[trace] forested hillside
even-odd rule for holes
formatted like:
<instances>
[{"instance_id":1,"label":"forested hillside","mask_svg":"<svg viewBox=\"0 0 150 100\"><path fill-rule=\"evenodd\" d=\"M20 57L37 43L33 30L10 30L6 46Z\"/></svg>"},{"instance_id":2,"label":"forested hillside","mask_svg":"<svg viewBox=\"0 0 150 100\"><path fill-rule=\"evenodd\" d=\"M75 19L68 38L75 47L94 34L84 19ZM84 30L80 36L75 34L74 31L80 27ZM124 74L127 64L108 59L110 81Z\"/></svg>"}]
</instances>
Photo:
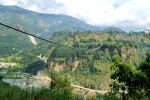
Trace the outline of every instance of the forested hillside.
<instances>
[{"instance_id":1,"label":"forested hillside","mask_svg":"<svg viewBox=\"0 0 150 100\"><path fill-rule=\"evenodd\" d=\"M48 39L64 45L68 47L63 47L52 44L44 41L35 46L34 46L30 49L19 52L21 53L12 54L14 55L9 57L4 58L4 61L13 62L19 63L21 67L21 70L32 74L35 74L40 70L44 69L53 73L55 71L59 74L63 76L65 75L69 77L69 80L73 83L86 87L96 89L109 90L109 85L111 82L110 76L111 72L110 67L112 64L112 59L116 58L120 59L123 63L127 63L134 68L138 67L140 63L140 62L145 60L146 54L146 50L147 52L150 44L149 38L148 40L145 36L144 38L144 32L134 33L117 33L95 32L91 32L89 31L85 32L66 32L64 31L60 32L56 32ZM44 61L48 62L45 65Z\"/></svg>"},{"instance_id":2,"label":"forested hillside","mask_svg":"<svg viewBox=\"0 0 150 100\"><path fill-rule=\"evenodd\" d=\"M145 61L146 57L146 52L149 52L150 41L145 32L132 32L128 33L122 32L124 33L112 32L93 32L89 31L83 32L76 31L76 32L63 31L59 32L55 32L49 39L49 40L65 46L65 47L58 45L53 44L48 42L42 41L36 45L34 45L28 49L20 50L20 52L8 52L10 54L3 56L2 62L12 62L18 64L14 67L6 68L1 68L1 70L9 70L7 77L16 77L12 72L16 72L20 71L24 73L29 73L35 75L42 70L46 73L50 75L58 76L62 78L66 78L71 84L75 84L81 86L92 89L106 91L111 91L113 86L117 85L116 83L112 84L113 81L112 79L119 79L116 77L124 77L119 75L115 76L112 76L120 72L121 70L112 70L112 66L115 64L116 68L118 66L128 66L130 71L131 70L133 71L138 70L138 67L141 66L141 62ZM114 64L114 59L118 59L120 63L115 63ZM122 63L124 65L118 65ZM108 86L111 84L112 87ZM129 82L124 80L122 81ZM131 91L130 89L127 91ZM113 72L116 71L116 73ZM131 78L131 76L128 77ZM15 47L18 48L20 47Z\"/></svg>"}]
</instances>

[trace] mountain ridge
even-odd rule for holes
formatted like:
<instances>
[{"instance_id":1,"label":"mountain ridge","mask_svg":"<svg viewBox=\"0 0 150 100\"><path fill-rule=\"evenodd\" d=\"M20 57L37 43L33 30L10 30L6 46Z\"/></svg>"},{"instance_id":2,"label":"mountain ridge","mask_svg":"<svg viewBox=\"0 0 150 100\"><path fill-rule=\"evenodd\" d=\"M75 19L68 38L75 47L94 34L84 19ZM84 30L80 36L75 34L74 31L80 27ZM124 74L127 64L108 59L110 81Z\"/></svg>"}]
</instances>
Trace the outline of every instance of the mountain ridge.
<instances>
[{"instance_id":1,"label":"mountain ridge","mask_svg":"<svg viewBox=\"0 0 150 100\"><path fill-rule=\"evenodd\" d=\"M99 29L86 23L78 19L71 16L60 14L47 14L39 13L32 11L28 10L15 6L1 6L0 4L0 10L1 12L0 17L0 21L5 23L7 24L14 25L14 24L19 26L23 28L23 30L26 30L31 32L37 35L46 36L46 37L50 35L56 31L67 31L65 30L74 31L86 31L90 30L92 31L96 31Z\"/></svg>"}]
</instances>

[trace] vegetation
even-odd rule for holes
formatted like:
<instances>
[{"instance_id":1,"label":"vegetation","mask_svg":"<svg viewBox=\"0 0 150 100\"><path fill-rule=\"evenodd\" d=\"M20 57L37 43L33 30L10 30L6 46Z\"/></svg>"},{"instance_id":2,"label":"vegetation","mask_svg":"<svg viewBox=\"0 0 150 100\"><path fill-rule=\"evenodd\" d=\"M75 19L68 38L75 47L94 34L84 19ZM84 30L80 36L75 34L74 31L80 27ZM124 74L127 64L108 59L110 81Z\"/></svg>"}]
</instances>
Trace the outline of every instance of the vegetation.
<instances>
[{"instance_id":1,"label":"vegetation","mask_svg":"<svg viewBox=\"0 0 150 100\"><path fill-rule=\"evenodd\" d=\"M150 73L149 75L150 67L150 54L147 54L147 56L146 61L141 63L139 67L135 69L132 69L132 67L126 64L123 64L121 63L116 60L115 61L113 66L112 66L114 70L114 72L111 76L112 79L116 80L112 85L113 92L118 93L122 92L122 96L124 100L133 99L146 100L150 99L150 94L149 96L150 90L150 85L149 87L150 81Z\"/></svg>"},{"instance_id":2,"label":"vegetation","mask_svg":"<svg viewBox=\"0 0 150 100\"><path fill-rule=\"evenodd\" d=\"M75 31L77 32L60 31L62 32L55 32L49 39L56 42L61 44L67 46L68 48L57 46L53 44L45 42L39 42L39 44L30 48L22 49L16 47L15 52L12 51L5 55L5 50L1 49L4 53L0 56L3 62L13 62L18 64L13 68L2 68L10 73L15 71L26 72L32 74L37 74L38 71L42 70L47 71L50 75L54 72L58 73L58 76L52 77L53 78L51 90L44 89L42 90L32 92L28 92L24 90L15 90L18 91L24 91L22 93L26 93L27 99L29 96L29 99L34 98L44 99L51 98L51 99L55 98L56 100L61 97L66 100L68 98L73 99L81 94L74 94L70 85L70 83L97 90L102 90L111 91L110 93L103 95L99 94L93 99L97 99L102 98L107 99L114 98L114 100L121 99L127 99L125 98L132 99L149 99L149 76L148 72L149 70L147 66L149 66L149 55L146 56L146 51L148 51L150 43L149 39L144 37L146 33L142 32L137 32L136 34L133 32L128 33L122 32L123 33L117 32L93 32L89 31L83 32ZM45 98L41 97L44 90L45 92ZM12 73L5 76L13 76L16 74ZM46 58L46 62L40 58ZM120 60L114 60L114 58L119 58ZM5 97L8 95L2 95ZM112 68L114 70L109 70ZM111 84L111 87L108 85ZM5 87L3 82L3 86ZM143 60L146 59L146 61Z\"/></svg>"},{"instance_id":3,"label":"vegetation","mask_svg":"<svg viewBox=\"0 0 150 100\"><path fill-rule=\"evenodd\" d=\"M15 100L21 100L19 99L26 100L42 100L40 99L45 100L75 100L75 95L72 91L72 89L69 82L66 79L64 80L57 76L58 77L53 77L52 80L53 78L52 82L51 89L42 88L37 90L38 89L33 90L35 89L30 90L30 89L23 90L15 86L11 86L7 83L6 83L1 80L0 81L0 89L1 93L0 94L0 98L2 98L4 100L12 99Z\"/></svg>"},{"instance_id":4,"label":"vegetation","mask_svg":"<svg viewBox=\"0 0 150 100\"><path fill-rule=\"evenodd\" d=\"M3 58L3 61L8 62L14 62L18 65L14 67L17 68L17 71L27 72L32 74L36 74L39 70L53 70L57 69L61 66L62 68L60 73L59 71L60 75L61 76L65 75L70 76L69 81L73 82L72 83L91 88L95 89L110 90L109 84L111 83L111 79L110 76L112 72L111 73L110 66L112 65L112 61L114 57L117 57L123 61L123 63L128 63L128 66L133 66L133 70L139 66L140 62L144 61L144 60L146 56L146 51L147 51L149 47L148 46L150 43L149 39L145 38L145 33L143 32L138 32L135 34L134 32L126 33L119 33L114 32L110 33L104 32L90 32L92 31L83 32L75 31L77 32L62 31L60 32L55 32L49 39L56 42L69 47L71 48L68 48L57 46L53 44L45 42L41 42L37 45L30 48L31 49L20 50L19 52L13 53L10 54ZM47 58L47 64L36 56L42 55L40 56L46 58ZM86 81L83 79L86 78Z\"/></svg>"},{"instance_id":5,"label":"vegetation","mask_svg":"<svg viewBox=\"0 0 150 100\"><path fill-rule=\"evenodd\" d=\"M148 53L150 46L150 35L143 31L139 32L125 32L118 28L114 27L109 27L101 31L98 29L83 22L75 18L69 16L63 15L47 14L43 14L30 11L18 7L10 6L12 7L4 6L0 6L0 21L13 26L13 27L21 30L30 32L37 36L53 41L59 44L64 45L64 47L60 46L50 43L42 41L35 39L38 43L37 45L33 45L27 35L18 33L18 32L0 26L0 62L10 63L14 63L17 65L13 66L10 65L6 66L4 65L0 66L0 99L7 100L13 99L14 100L21 100L19 99L28 100L83 100L87 95L86 99L95 100L150 100L150 53ZM18 78L35 75L42 70L51 76L51 87L48 89L44 88L38 89L22 89L15 86L12 86L2 81L2 77L9 78ZM93 93L95 95L88 98L88 90L84 93L77 92L73 89L72 84L78 85L87 88L97 90L107 91L107 94Z\"/></svg>"}]
</instances>

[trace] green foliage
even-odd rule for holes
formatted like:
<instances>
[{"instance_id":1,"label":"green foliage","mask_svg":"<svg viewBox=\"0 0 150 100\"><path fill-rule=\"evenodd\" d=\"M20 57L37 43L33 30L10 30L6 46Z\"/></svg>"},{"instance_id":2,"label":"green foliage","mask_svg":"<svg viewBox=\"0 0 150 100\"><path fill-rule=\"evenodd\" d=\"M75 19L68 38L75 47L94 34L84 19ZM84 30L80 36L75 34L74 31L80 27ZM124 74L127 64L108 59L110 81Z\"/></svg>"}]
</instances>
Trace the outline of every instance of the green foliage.
<instances>
[{"instance_id":1,"label":"green foliage","mask_svg":"<svg viewBox=\"0 0 150 100\"><path fill-rule=\"evenodd\" d=\"M147 97L150 98L150 84L149 86L150 82L150 72L149 74L150 70L150 53L148 53L147 56L146 61L140 64L139 69L139 74L141 72L142 75L140 76L141 82L140 83L142 84L139 84L139 87L145 91L143 92L145 92Z\"/></svg>"},{"instance_id":2,"label":"green foliage","mask_svg":"<svg viewBox=\"0 0 150 100\"><path fill-rule=\"evenodd\" d=\"M73 92L72 91L73 89L70 84L66 78L64 79L62 79L62 78L58 76L54 76L52 75L51 90L51 91L53 94L52 93L52 98L54 98L56 100L73 100L74 98Z\"/></svg>"},{"instance_id":3,"label":"green foliage","mask_svg":"<svg viewBox=\"0 0 150 100\"><path fill-rule=\"evenodd\" d=\"M130 85L131 79L133 76L133 70L130 68L132 67L126 64L122 64L117 62L116 61L114 66L111 66L115 68L115 72L116 73L112 74L111 78L113 79L117 79L120 83L125 81L126 82L130 82L125 84L128 85Z\"/></svg>"},{"instance_id":4,"label":"green foliage","mask_svg":"<svg viewBox=\"0 0 150 100\"><path fill-rule=\"evenodd\" d=\"M150 98L149 92L150 88L149 83L150 85L150 73L149 75L150 69L150 63L149 59L150 55L148 54L145 62L141 63L138 69L135 70L131 69L131 66L124 64L120 63L117 61L114 62L114 67L113 65L114 71L114 72L111 76L111 78L118 81L119 83L120 84L116 83L113 83L112 86L114 91L115 89L115 92L120 92L120 89L124 94L126 90L127 94L128 95L123 95L122 94L123 98L136 99L142 99L146 100Z\"/></svg>"},{"instance_id":5,"label":"green foliage","mask_svg":"<svg viewBox=\"0 0 150 100\"><path fill-rule=\"evenodd\" d=\"M3 59L4 62L13 62L18 63L22 58L22 57L14 55L10 55L12 56L9 56Z\"/></svg>"},{"instance_id":6,"label":"green foliage","mask_svg":"<svg viewBox=\"0 0 150 100\"><path fill-rule=\"evenodd\" d=\"M106 93L108 94L98 94L96 95L96 99L93 100L102 100L100 99L105 100L122 100L121 96L119 95L121 94L110 93Z\"/></svg>"},{"instance_id":7,"label":"green foliage","mask_svg":"<svg viewBox=\"0 0 150 100\"><path fill-rule=\"evenodd\" d=\"M51 56L51 58L74 58L75 56L75 51L73 49L61 47L59 48L55 48L52 53Z\"/></svg>"},{"instance_id":8,"label":"green foliage","mask_svg":"<svg viewBox=\"0 0 150 100\"><path fill-rule=\"evenodd\" d=\"M8 56L10 56L8 55L14 54L20 51L31 47L32 45L32 44L28 36L23 34L21 34L17 32L7 29L3 28L5 27L0 27L0 56L5 56L3 57Z\"/></svg>"}]
</instances>

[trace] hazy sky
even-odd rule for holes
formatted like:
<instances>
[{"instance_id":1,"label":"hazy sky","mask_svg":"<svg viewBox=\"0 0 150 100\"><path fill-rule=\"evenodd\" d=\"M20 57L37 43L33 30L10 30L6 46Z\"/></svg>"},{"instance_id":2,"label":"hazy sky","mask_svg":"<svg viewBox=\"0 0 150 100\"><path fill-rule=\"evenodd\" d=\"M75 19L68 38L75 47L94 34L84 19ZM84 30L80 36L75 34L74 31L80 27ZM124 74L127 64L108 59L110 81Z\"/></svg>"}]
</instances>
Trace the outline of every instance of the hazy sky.
<instances>
[{"instance_id":1,"label":"hazy sky","mask_svg":"<svg viewBox=\"0 0 150 100\"><path fill-rule=\"evenodd\" d=\"M39 12L45 13L64 14L73 16L82 20L89 24L93 25L104 26L114 26L127 30L141 30L146 28L150 28L147 23L150 23L150 0L0 0L0 4L5 5L16 5L23 8Z\"/></svg>"}]
</instances>

